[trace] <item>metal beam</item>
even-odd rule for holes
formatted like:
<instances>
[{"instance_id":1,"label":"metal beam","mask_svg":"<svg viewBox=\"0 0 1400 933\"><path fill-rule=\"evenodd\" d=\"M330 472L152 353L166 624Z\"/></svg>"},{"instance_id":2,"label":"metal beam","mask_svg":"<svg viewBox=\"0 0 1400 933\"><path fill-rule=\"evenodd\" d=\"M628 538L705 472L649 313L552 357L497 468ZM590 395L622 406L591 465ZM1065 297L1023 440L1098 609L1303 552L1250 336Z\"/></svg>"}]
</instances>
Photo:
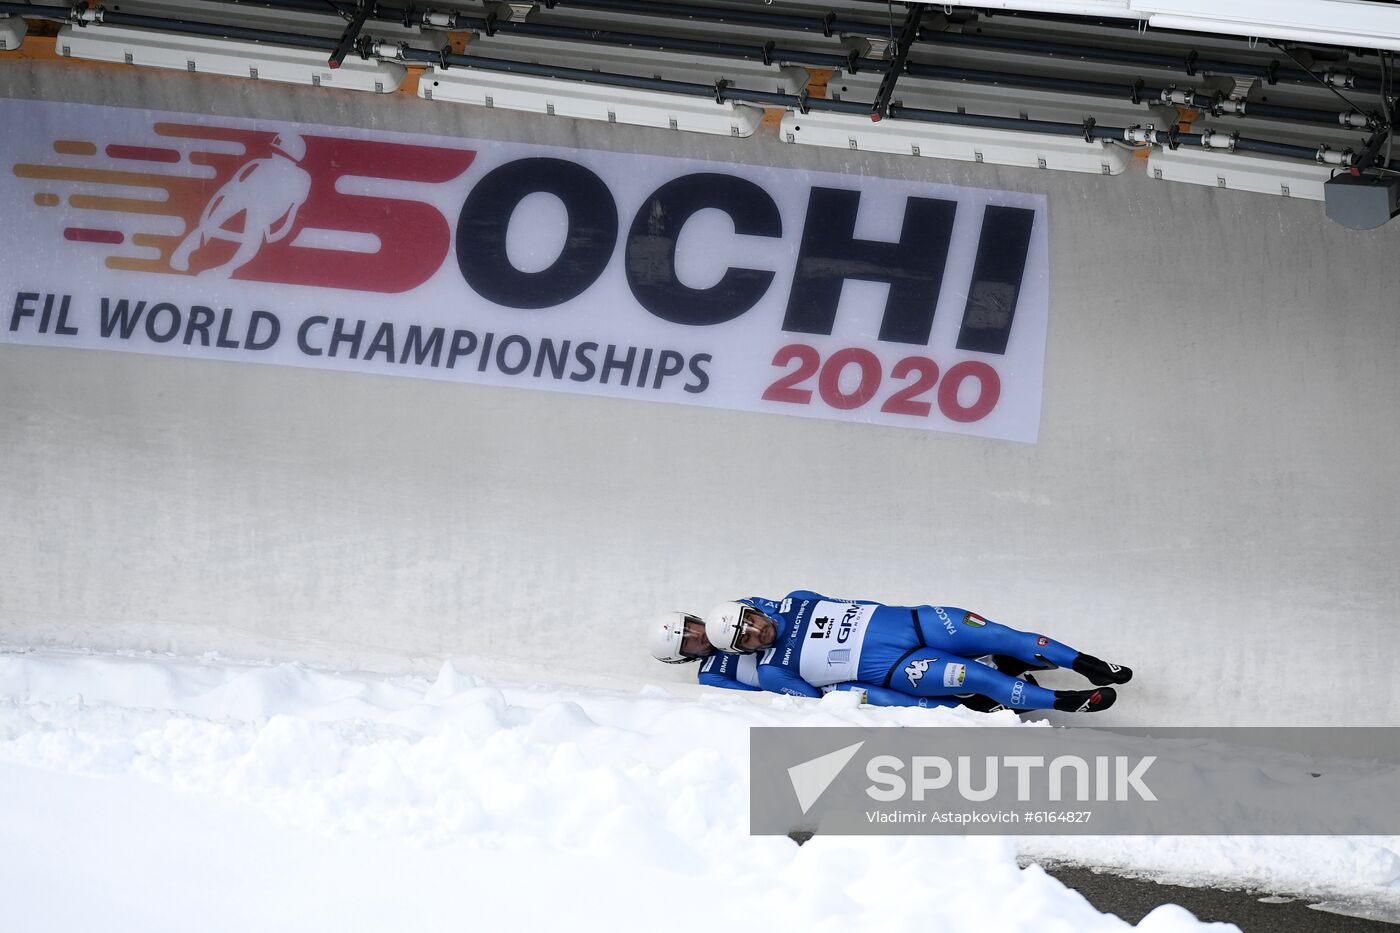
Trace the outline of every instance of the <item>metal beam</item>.
<instances>
[{"instance_id":1,"label":"metal beam","mask_svg":"<svg viewBox=\"0 0 1400 933\"><path fill-rule=\"evenodd\" d=\"M892 95L899 77L905 69L910 49L918 35L924 8L919 4L910 4L906 14L905 21L894 47L887 69L878 89L871 111L871 120L877 122L887 116Z\"/></svg>"}]
</instances>

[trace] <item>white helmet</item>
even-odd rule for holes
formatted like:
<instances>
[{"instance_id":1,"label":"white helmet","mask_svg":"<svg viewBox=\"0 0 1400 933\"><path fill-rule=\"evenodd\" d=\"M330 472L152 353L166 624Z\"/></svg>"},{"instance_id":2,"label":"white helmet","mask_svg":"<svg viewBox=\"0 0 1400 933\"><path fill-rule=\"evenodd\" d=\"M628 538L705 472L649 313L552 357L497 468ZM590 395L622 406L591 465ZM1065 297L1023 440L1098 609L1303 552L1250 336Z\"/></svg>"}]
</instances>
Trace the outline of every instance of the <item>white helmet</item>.
<instances>
[{"instance_id":1,"label":"white helmet","mask_svg":"<svg viewBox=\"0 0 1400 933\"><path fill-rule=\"evenodd\" d=\"M721 651L736 654L747 654L755 652L742 650L736 645L744 630L744 612L752 608L736 601L726 601L714 607L707 615L705 621L706 635L713 646Z\"/></svg>"},{"instance_id":2,"label":"white helmet","mask_svg":"<svg viewBox=\"0 0 1400 933\"><path fill-rule=\"evenodd\" d=\"M655 658L666 663L683 663L695 660L699 657L682 654L682 649L687 623L695 623L703 625L703 620L697 616L682 612L668 612L662 616L658 623L651 629L649 637L649 648Z\"/></svg>"}]
</instances>

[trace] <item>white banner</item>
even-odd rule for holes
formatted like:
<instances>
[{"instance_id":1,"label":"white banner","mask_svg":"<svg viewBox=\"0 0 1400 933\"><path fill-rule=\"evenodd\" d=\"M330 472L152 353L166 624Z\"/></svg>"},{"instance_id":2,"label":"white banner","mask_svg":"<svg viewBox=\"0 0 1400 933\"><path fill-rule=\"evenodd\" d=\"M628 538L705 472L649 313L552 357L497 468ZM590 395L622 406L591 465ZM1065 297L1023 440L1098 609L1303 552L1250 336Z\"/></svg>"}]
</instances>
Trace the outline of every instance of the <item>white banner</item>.
<instances>
[{"instance_id":1,"label":"white banner","mask_svg":"<svg viewBox=\"0 0 1400 933\"><path fill-rule=\"evenodd\" d=\"M1037 439L1048 309L1047 217L1044 196L653 156L3 99L0 194L7 222L0 231L0 341L318 367L866 422L1027 441Z\"/></svg>"}]
</instances>

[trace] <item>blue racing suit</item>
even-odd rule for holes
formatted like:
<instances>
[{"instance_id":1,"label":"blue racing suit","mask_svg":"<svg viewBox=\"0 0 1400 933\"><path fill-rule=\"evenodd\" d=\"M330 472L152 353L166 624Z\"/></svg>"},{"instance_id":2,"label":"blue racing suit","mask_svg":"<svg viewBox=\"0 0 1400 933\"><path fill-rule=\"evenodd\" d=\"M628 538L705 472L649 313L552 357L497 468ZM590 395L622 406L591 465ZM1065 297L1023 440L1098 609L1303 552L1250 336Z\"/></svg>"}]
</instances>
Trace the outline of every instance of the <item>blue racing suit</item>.
<instances>
[{"instance_id":1,"label":"blue racing suit","mask_svg":"<svg viewBox=\"0 0 1400 933\"><path fill-rule=\"evenodd\" d=\"M703 685L732 689L755 691L764 689L759 685L756 655L738 655L716 652L702 659L697 674L698 682Z\"/></svg>"},{"instance_id":2,"label":"blue racing suit","mask_svg":"<svg viewBox=\"0 0 1400 933\"><path fill-rule=\"evenodd\" d=\"M813 697L821 695L820 687L855 680L919 697L949 697L955 694L977 693L1013 709L1052 709L1054 692L973 662L974 657L989 654L1009 655L1037 668L1070 667L1080 652L1051 638L1009 628L962 609L926 605L910 607L888 606L873 601L834 599L808 591L796 591L779 601L755 597L739 600L774 619L778 628L773 646L760 653L757 670L759 686L770 691Z\"/></svg>"},{"instance_id":3,"label":"blue racing suit","mask_svg":"<svg viewBox=\"0 0 1400 933\"><path fill-rule=\"evenodd\" d=\"M697 674L698 682L703 685L750 691L762 690L758 670L758 655L739 655L717 652L701 660ZM919 697L873 684L859 683L843 683L822 687L821 693L837 690L863 693L867 705L884 706L953 707L959 705L957 699L941 697Z\"/></svg>"}]
</instances>

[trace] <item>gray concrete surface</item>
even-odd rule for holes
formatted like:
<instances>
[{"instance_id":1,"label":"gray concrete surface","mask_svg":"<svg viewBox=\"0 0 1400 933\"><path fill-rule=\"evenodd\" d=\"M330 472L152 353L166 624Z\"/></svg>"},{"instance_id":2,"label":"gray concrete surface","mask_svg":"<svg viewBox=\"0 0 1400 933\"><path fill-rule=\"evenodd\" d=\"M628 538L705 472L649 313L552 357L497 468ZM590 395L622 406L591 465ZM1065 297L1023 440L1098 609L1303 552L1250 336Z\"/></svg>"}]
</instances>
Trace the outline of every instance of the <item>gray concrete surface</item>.
<instances>
[{"instance_id":1,"label":"gray concrete surface","mask_svg":"<svg viewBox=\"0 0 1400 933\"><path fill-rule=\"evenodd\" d=\"M1367 911L1367 905L1338 902L1318 902L1272 895L1267 892L1233 890L1165 884L1146 879L1131 878L1074 866L1047 865L1047 872L1083 895L1100 911L1114 914L1135 925L1149 912L1164 903L1175 903L1191 911L1199 920L1234 923L1243 933L1393 933L1400 924L1400 917L1391 916L1384 920L1348 914Z\"/></svg>"}]
</instances>

